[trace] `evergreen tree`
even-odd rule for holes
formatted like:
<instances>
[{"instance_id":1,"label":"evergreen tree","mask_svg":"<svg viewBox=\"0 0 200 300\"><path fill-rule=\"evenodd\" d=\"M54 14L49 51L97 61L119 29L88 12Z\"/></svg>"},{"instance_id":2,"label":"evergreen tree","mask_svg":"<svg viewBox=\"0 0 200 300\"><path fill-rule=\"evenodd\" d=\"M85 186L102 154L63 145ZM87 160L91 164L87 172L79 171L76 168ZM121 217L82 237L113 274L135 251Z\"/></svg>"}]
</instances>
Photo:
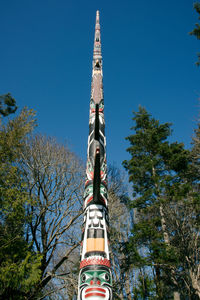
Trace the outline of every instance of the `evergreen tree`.
<instances>
[{"instance_id":1,"label":"evergreen tree","mask_svg":"<svg viewBox=\"0 0 200 300\"><path fill-rule=\"evenodd\" d=\"M177 143L169 143L168 138L171 134L170 123L161 124L150 115L144 108L140 107L139 112L135 112L132 120L136 123L132 128L135 133L126 138L130 142L130 146L127 150L131 156L130 160L126 160L123 164L129 174L129 180L133 186L133 199L129 206L135 210L135 217L131 240L126 248L129 253L130 263L134 263L138 268L145 267L154 279L155 287L155 299L180 299L180 291L182 288L182 283L178 281L177 270L179 263L179 255L182 255L177 249L177 245L172 244L173 234L168 225L167 220L168 209L172 204L172 200L176 202L186 196L190 189L191 185L187 177L189 170L189 151L185 150L183 144ZM151 285L151 296L153 293Z\"/></svg>"},{"instance_id":2,"label":"evergreen tree","mask_svg":"<svg viewBox=\"0 0 200 300\"><path fill-rule=\"evenodd\" d=\"M15 99L12 97L10 93L4 95L0 95L0 115L4 116L4 117L15 112L17 108Z\"/></svg>"}]
</instances>

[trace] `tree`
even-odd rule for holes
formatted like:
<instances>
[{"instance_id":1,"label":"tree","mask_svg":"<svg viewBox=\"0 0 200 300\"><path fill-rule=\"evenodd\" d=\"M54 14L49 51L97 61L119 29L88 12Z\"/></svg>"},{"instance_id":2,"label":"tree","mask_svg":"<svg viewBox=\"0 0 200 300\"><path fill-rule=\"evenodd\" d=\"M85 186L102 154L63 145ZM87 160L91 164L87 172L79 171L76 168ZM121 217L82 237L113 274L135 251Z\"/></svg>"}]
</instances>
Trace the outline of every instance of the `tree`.
<instances>
[{"instance_id":1,"label":"tree","mask_svg":"<svg viewBox=\"0 0 200 300\"><path fill-rule=\"evenodd\" d=\"M200 255L200 239L199 232L200 228L199 209L199 201L200 203L199 191L194 191L187 195L187 198L181 200L171 201L170 205L167 206L167 212L165 216L167 226L167 230L170 235L170 244L175 250L176 257L178 258L174 269L174 273L179 283L180 289L182 285L181 295L185 299L200 299L200 283L199 279L200 265L199 261Z\"/></svg>"},{"instance_id":2,"label":"tree","mask_svg":"<svg viewBox=\"0 0 200 300\"><path fill-rule=\"evenodd\" d=\"M113 295L114 299L130 299L132 287L131 281L132 273L132 268L126 266L126 256L123 251L124 245L128 240L128 236L130 231L131 225L131 215L126 206L127 200L128 200L127 193L127 188L124 181L122 172L115 166L109 166L108 171L108 180L109 184L108 189L108 198L110 225L110 252L112 263L113 285Z\"/></svg>"},{"instance_id":3,"label":"tree","mask_svg":"<svg viewBox=\"0 0 200 300\"><path fill-rule=\"evenodd\" d=\"M25 207L30 200L19 166L20 153L24 147L26 137L34 127L35 123L34 116L34 111L25 109L18 116L8 122L1 122L0 127L0 299L16 299L16 294L19 299L27 299L26 294L38 281L40 274L40 256L35 253L32 247L32 244L26 241L24 235L26 215ZM8 105L8 109L1 109L0 113L4 116L15 111L9 108L13 104L5 101Z\"/></svg>"},{"instance_id":4,"label":"tree","mask_svg":"<svg viewBox=\"0 0 200 300\"><path fill-rule=\"evenodd\" d=\"M196 36L197 39L200 39L200 24L198 23L194 24L196 25L196 28L191 31L193 32L190 32L190 34ZM196 11L199 15L198 19L200 19L200 3L198 2L197 1L194 5L194 7ZM200 54L198 54L198 61L196 63L198 67L200 64Z\"/></svg>"},{"instance_id":5,"label":"tree","mask_svg":"<svg viewBox=\"0 0 200 300\"><path fill-rule=\"evenodd\" d=\"M108 179L109 185L108 189L109 199L108 203L109 207L110 225L110 253L112 261L113 281L113 294L114 299L119 299L124 300L130 292L132 288L131 284L128 282L132 275L130 269L132 268L125 268L125 257L122 250L124 242L127 242L130 224L130 214L125 204L127 200L127 189L122 178L123 177L120 170L114 166L109 166L108 171ZM56 293L52 293L49 299L66 299L72 300L76 295L76 291L78 284L78 277L80 261L80 249L78 246L71 254L68 259L60 268L60 273L64 276L60 276L58 285L58 278L52 282L56 291ZM81 218L81 223L76 223L79 228L81 227L82 219ZM77 239L81 240L81 234ZM65 275L67 271L68 273L67 278ZM61 257L62 253L60 253Z\"/></svg>"},{"instance_id":6,"label":"tree","mask_svg":"<svg viewBox=\"0 0 200 300\"><path fill-rule=\"evenodd\" d=\"M129 258L129 252L126 247L131 234L131 230L133 226L134 212L129 206L130 200L128 194L128 190L127 179L124 173L114 165L108 167L108 177L109 187L108 191L109 199L110 232L110 245L112 265L113 283L113 295L114 299L126 300L132 300L134 294L134 299L141 299L145 295L147 295L149 300L151 299L152 281L145 269L132 262Z\"/></svg>"},{"instance_id":7,"label":"tree","mask_svg":"<svg viewBox=\"0 0 200 300\"><path fill-rule=\"evenodd\" d=\"M130 153L131 158L123 163L129 174L129 180L132 184L133 188L133 199L131 205L135 210L135 217L131 240L127 246L131 260L139 266L145 266L149 268L149 272L154 280L155 284L155 296L159 299L180 299L181 293L183 294L184 283L179 280L180 274L180 270L184 267L180 258L181 252L181 248L177 250L178 245L175 243L176 231L173 231L167 218L169 209L178 209L178 206L185 200L187 205L192 204L188 196L192 188L192 178L188 177L190 166L189 151L185 150L183 144L177 143L169 143L167 139L171 133L170 123L161 124L147 113L146 109L139 107L139 113L135 112L133 118L135 125L132 129L136 132L126 138L130 143L130 147L126 150Z\"/></svg>"},{"instance_id":8,"label":"tree","mask_svg":"<svg viewBox=\"0 0 200 300\"><path fill-rule=\"evenodd\" d=\"M9 115L10 114L15 113L15 112L17 108L15 99L12 97L10 93L4 95L0 95L0 115L4 116L4 117Z\"/></svg>"},{"instance_id":9,"label":"tree","mask_svg":"<svg viewBox=\"0 0 200 300\"><path fill-rule=\"evenodd\" d=\"M59 276L54 278L51 282L47 289L48 298L44 298L50 300L50 299L54 300L57 299L62 300L60 299L66 300L64 299L72 300L77 299L78 276L79 272L80 260L80 247L77 247L69 256L68 260L67 260L63 263L59 269ZM60 257L64 256L64 252L63 254L62 250L59 254ZM79 240L81 239L81 235L79 235Z\"/></svg>"},{"instance_id":10,"label":"tree","mask_svg":"<svg viewBox=\"0 0 200 300\"><path fill-rule=\"evenodd\" d=\"M82 212L83 170L81 161L65 146L58 144L55 139L45 137L40 135L34 136L30 134L35 125L34 114L32 110L24 109L20 115L6 123L6 118L2 119L0 134L0 203L1 207L0 218L0 299L37 299L43 299L50 295L55 295L63 286L70 296L70 285L66 283L64 279L71 276L77 261L74 250L78 249L80 238L80 216ZM3 118L12 111L5 108L2 114Z\"/></svg>"},{"instance_id":11,"label":"tree","mask_svg":"<svg viewBox=\"0 0 200 300\"><path fill-rule=\"evenodd\" d=\"M62 269L61 267L65 262L69 262L72 257L73 251L79 246L80 226L80 216L82 212L83 178L84 180L82 164L78 158L65 146L58 144L55 139L46 137L41 135L37 135L31 137L27 142L25 148L21 154L21 166L23 173L32 202L26 207L27 215L29 215L29 220L26 229L26 240L32 243L35 251L41 255L40 278L39 282L29 296L29 299L34 299L42 292L41 300L46 295L53 293L53 286L51 282L56 282L59 290L62 278L70 276L71 268Z\"/></svg>"},{"instance_id":12,"label":"tree","mask_svg":"<svg viewBox=\"0 0 200 300\"><path fill-rule=\"evenodd\" d=\"M194 132L195 133L192 142L193 146L191 150L192 169L195 179L193 187L193 193L195 197L193 196L192 202L193 204L188 214L186 215L190 216L190 222L186 222L191 226L189 227L190 231L189 234L190 238L188 247L190 251L190 255L187 254L187 259L186 263L188 264L189 270L189 279L194 290L196 295L200 298L200 282L199 278L200 270L200 239L199 235L200 229L200 216L199 212L200 194L200 187L199 183L200 177L200 123L198 118L197 127Z\"/></svg>"},{"instance_id":13,"label":"tree","mask_svg":"<svg viewBox=\"0 0 200 300\"><path fill-rule=\"evenodd\" d=\"M195 133L193 139L192 144L193 142L192 152L191 150L192 164L194 169L194 172L196 172L196 174L199 181L200 175L200 121L198 121L197 126L194 133Z\"/></svg>"}]
</instances>

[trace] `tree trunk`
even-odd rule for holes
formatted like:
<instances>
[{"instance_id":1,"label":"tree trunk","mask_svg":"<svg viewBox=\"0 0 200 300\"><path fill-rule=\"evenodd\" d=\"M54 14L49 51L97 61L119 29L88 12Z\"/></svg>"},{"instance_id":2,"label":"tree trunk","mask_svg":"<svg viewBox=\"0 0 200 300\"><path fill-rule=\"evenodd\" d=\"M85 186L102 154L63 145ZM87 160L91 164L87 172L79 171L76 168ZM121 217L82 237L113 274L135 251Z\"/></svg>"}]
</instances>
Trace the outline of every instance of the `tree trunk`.
<instances>
[{"instance_id":1,"label":"tree trunk","mask_svg":"<svg viewBox=\"0 0 200 300\"><path fill-rule=\"evenodd\" d=\"M193 273L191 269L189 272L192 283L192 286L195 291L195 293L199 298L200 300L200 287L197 276L195 276L194 271Z\"/></svg>"},{"instance_id":2,"label":"tree trunk","mask_svg":"<svg viewBox=\"0 0 200 300\"><path fill-rule=\"evenodd\" d=\"M163 207L164 206L160 205L160 209L161 223L164 239L165 242L167 246L170 246L170 242L168 232L166 230L166 224L164 216ZM171 279L173 283L176 288L177 290L178 288L178 284L175 277L175 272L173 268L174 267L170 267L171 275ZM180 293L178 291L174 291L173 294L173 296L174 300L180 300Z\"/></svg>"},{"instance_id":3,"label":"tree trunk","mask_svg":"<svg viewBox=\"0 0 200 300\"><path fill-rule=\"evenodd\" d=\"M180 293L176 291L175 292L174 290L173 295L174 300L180 300Z\"/></svg>"},{"instance_id":4,"label":"tree trunk","mask_svg":"<svg viewBox=\"0 0 200 300\"><path fill-rule=\"evenodd\" d=\"M167 246L170 246L170 242L168 233L166 229L166 224L163 210L163 206L161 205L160 205L160 209L161 223L164 239L165 242ZM177 290L178 288L178 284L176 280L174 268L173 270L173 267L170 267L171 275L171 279L173 283L176 288ZM174 291L173 293L174 297L174 300L178 300L182 299L180 297L180 293L178 291Z\"/></svg>"},{"instance_id":5,"label":"tree trunk","mask_svg":"<svg viewBox=\"0 0 200 300\"><path fill-rule=\"evenodd\" d=\"M169 246L170 246L170 241L168 233L166 229L166 224L163 209L163 205L161 204L159 208L161 219L161 223L163 234L164 240L166 245ZM174 285L177 290L176 289L173 293L173 296L174 300L180 300L180 293L178 291L178 284L175 277L175 271L173 267L170 267L171 277L171 279ZM154 166L152 168L152 173L155 178L156 172ZM159 193L159 189L156 183L156 187L158 191L158 195Z\"/></svg>"},{"instance_id":6,"label":"tree trunk","mask_svg":"<svg viewBox=\"0 0 200 300\"><path fill-rule=\"evenodd\" d=\"M131 293L129 280L128 271L125 276L125 289L127 297L127 300L131 300L132 298L131 297Z\"/></svg>"}]
</instances>

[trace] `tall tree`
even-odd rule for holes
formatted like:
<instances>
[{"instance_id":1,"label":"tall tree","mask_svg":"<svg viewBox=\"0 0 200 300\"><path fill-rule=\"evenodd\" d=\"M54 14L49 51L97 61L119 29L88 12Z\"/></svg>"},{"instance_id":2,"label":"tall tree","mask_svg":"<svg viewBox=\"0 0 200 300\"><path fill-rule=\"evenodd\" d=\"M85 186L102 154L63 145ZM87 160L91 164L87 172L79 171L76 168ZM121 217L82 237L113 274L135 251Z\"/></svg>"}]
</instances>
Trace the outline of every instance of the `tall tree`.
<instances>
[{"instance_id":1,"label":"tall tree","mask_svg":"<svg viewBox=\"0 0 200 300\"><path fill-rule=\"evenodd\" d=\"M110 227L110 243L112 264L113 282L113 295L114 299L130 299L131 295L132 287L132 282L131 282L133 273L131 267L127 269L126 260L126 256L123 251L124 245L128 240L128 236L130 231L131 225L131 215L129 211L126 206L128 200L127 193L127 187L123 178L122 172L115 166L109 166L108 171L108 177L109 187L108 191L109 205Z\"/></svg>"},{"instance_id":2,"label":"tall tree","mask_svg":"<svg viewBox=\"0 0 200 300\"><path fill-rule=\"evenodd\" d=\"M37 299L43 299L49 295L58 294L63 278L73 278L73 271L77 257L74 252L79 245L80 238L80 222L79 217L82 212L83 170L81 161L66 147L57 143L55 139L39 136L29 136L35 125L34 114L31 110L24 109L20 115L6 123L6 118L2 118L0 134L0 243L0 299ZM72 288L68 282L65 286L68 296Z\"/></svg>"},{"instance_id":3,"label":"tall tree","mask_svg":"<svg viewBox=\"0 0 200 300\"><path fill-rule=\"evenodd\" d=\"M200 298L200 242L200 238L199 234L200 230L200 214L199 210L200 196L200 183L199 185L200 179L200 117L197 123L197 127L194 132L192 143L193 145L191 151L192 170L194 175L195 180L193 190L195 197L193 195L193 201L192 212L190 208L190 214L188 214L190 217L190 225L193 221L193 227L190 226L190 232L189 234L191 238L190 245L191 254L187 260L188 265L190 270L189 273L189 278L196 295Z\"/></svg>"},{"instance_id":4,"label":"tall tree","mask_svg":"<svg viewBox=\"0 0 200 300\"><path fill-rule=\"evenodd\" d=\"M119 169L114 166L109 166L108 171L108 178L109 186L108 190L109 196L110 234L110 242L112 261L113 269L112 267L113 275L113 294L114 299L130 299L132 287L130 280L134 275L131 268L125 268L126 264L125 263L126 258L122 250L124 243L128 241L128 235L130 230L131 222L130 214L125 204L127 200L127 188L124 183L123 177ZM78 282L78 277L80 261L80 249L78 246L70 255L68 259L62 265L59 270L61 276L55 280L51 282L51 287L48 287L48 292L50 295L48 299L70 299L68 300L76 299ZM78 235L76 239L81 240L81 232L77 230ZM76 226L80 228L82 223L77 223ZM61 257L63 255L62 251L58 253Z\"/></svg>"},{"instance_id":5,"label":"tall tree","mask_svg":"<svg viewBox=\"0 0 200 300\"><path fill-rule=\"evenodd\" d=\"M24 235L25 225L27 218L25 207L30 201L29 195L27 194L26 185L19 167L20 153L24 147L26 137L34 127L34 114L32 110L24 109L19 116L8 122L1 120L0 129L0 299L27 299L26 295L38 281L40 276L40 256L35 253L31 243L27 242ZM4 116L9 113L12 113L10 109L5 109L0 113Z\"/></svg>"},{"instance_id":6,"label":"tall tree","mask_svg":"<svg viewBox=\"0 0 200 300\"><path fill-rule=\"evenodd\" d=\"M82 212L83 170L81 161L67 147L57 143L55 139L46 137L41 135L36 135L27 140L26 146L21 155L21 165L24 176L32 203L26 207L27 213L30 217L27 226L26 236L28 241L32 243L34 248L41 255L40 280L30 295L30 299L35 299L41 290L45 294L53 293L51 282L61 282L63 277L70 277L71 269L67 267L64 271L61 267L66 262L70 262L74 250L79 246L80 226L80 222L79 217ZM57 280L61 277L61 281Z\"/></svg>"},{"instance_id":7,"label":"tall tree","mask_svg":"<svg viewBox=\"0 0 200 300\"><path fill-rule=\"evenodd\" d=\"M170 232L168 229L166 216L171 199L187 196L186 195L190 186L185 178L189 167L189 152L184 149L183 144L175 143L170 144L167 140L171 133L170 123L161 124L147 113L145 109L140 107L139 112L135 112L133 119L135 124L132 128L135 133L126 138L130 142L130 146L127 150L131 156L130 160L124 161L124 165L129 174L129 180L133 186L133 200L130 206L135 209L137 217L132 232L132 237L129 246L130 255L133 261L137 261L140 266L149 266L149 270L152 270L152 275L154 279L156 291L156 297L159 299L180 299L180 292L182 287L178 279L175 267L178 259L177 254L176 247L172 245Z\"/></svg>"}]
</instances>

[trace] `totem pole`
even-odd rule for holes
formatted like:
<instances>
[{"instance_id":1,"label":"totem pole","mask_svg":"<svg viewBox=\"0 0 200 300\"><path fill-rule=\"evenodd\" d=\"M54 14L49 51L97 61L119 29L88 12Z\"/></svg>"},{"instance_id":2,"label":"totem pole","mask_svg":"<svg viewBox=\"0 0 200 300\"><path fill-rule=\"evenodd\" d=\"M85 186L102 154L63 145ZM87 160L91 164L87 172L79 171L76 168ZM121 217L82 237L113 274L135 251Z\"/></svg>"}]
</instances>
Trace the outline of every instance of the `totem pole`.
<instances>
[{"instance_id":1,"label":"totem pole","mask_svg":"<svg viewBox=\"0 0 200 300\"><path fill-rule=\"evenodd\" d=\"M95 36L94 43L93 63L90 106L88 146L87 155L86 177L84 199L84 217L81 250L81 260L80 264L78 300L112 300L112 282L108 240L108 228L109 224L107 202L108 198L107 193L107 173L105 127L104 116L103 84L102 81L103 77L102 68L101 42L99 18L99 11L97 11L96 16Z\"/></svg>"}]
</instances>

